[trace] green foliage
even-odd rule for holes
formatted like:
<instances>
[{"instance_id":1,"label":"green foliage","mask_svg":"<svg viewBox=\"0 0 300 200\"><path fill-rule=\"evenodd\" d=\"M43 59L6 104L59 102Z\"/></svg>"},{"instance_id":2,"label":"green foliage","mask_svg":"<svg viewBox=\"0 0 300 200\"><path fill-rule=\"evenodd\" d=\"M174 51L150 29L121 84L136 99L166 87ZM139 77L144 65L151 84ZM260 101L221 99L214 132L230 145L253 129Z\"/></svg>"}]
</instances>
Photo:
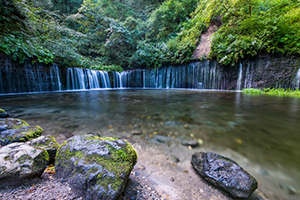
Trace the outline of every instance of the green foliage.
<instances>
[{"instance_id":1,"label":"green foliage","mask_svg":"<svg viewBox=\"0 0 300 200\"><path fill-rule=\"evenodd\" d=\"M142 41L140 41L137 46L137 50L133 55L130 60L130 66L145 66L149 67L154 66L154 68L157 68L162 66L162 64L168 62L168 59L170 55L169 53L170 53L167 46L164 42L154 43Z\"/></svg>"},{"instance_id":2,"label":"green foliage","mask_svg":"<svg viewBox=\"0 0 300 200\"><path fill-rule=\"evenodd\" d=\"M197 1L195 0L167 0L157 9L152 13L148 21L149 25L150 32L148 34L148 38L159 39L167 39L171 36L173 36L180 31L180 24L183 22L188 21L190 17L189 18L190 13L194 11L196 9Z\"/></svg>"},{"instance_id":3,"label":"green foliage","mask_svg":"<svg viewBox=\"0 0 300 200\"><path fill-rule=\"evenodd\" d=\"M248 94L255 94L259 95L263 93L264 92L260 89L248 88L244 89L243 88L242 92Z\"/></svg>"},{"instance_id":4,"label":"green foliage","mask_svg":"<svg viewBox=\"0 0 300 200\"><path fill-rule=\"evenodd\" d=\"M35 1L29 0L0 0L0 51L23 63L26 58L30 58L34 61L47 63L56 62L67 67L81 67L108 70L121 70L118 66L134 67L145 66L157 68L167 63L179 64L190 61L203 33L211 26L217 26L217 32L213 35L209 59L216 59L223 65L234 65L239 60L248 56L253 56L263 52L278 53L290 55L300 55L300 0L158 0L107 0L53 0L47 1L39 0Z\"/></svg>"},{"instance_id":5,"label":"green foliage","mask_svg":"<svg viewBox=\"0 0 300 200\"><path fill-rule=\"evenodd\" d=\"M223 4L227 3L227 8L218 11L219 16L222 17L223 27L213 36L210 58L217 58L221 64L229 65L227 64L233 65L240 59L248 55L253 56L261 52L281 53L290 55L293 54L300 54L300 15L299 2L293 0L273 1L251 0L227 1L223 0ZM215 16L216 12L211 11L211 17Z\"/></svg>"},{"instance_id":6,"label":"green foliage","mask_svg":"<svg viewBox=\"0 0 300 200\"><path fill-rule=\"evenodd\" d=\"M113 71L122 72L123 70L123 68L119 65L93 65L89 68L92 69L106 71Z\"/></svg>"},{"instance_id":7,"label":"green foliage","mask_svg":"<svg viewBox=\"0 0 300 200\"><path fill-rule=\"evenodd\" d=\"M26 58L32 58L35 62L35 60L39 62L49 64L47 63L52 63L54 57L52 53L47 49L40 46L39 44L32 40L26 40L24 36L20 33L15 33L15 35L11 34L5 34L0 36L0 51L4 52L6 54L11 56L14 60L19 60L21 64L22 63L24 62Z\"/></svg>"},{"instance_id":8,"label":"green foliage","mask_svg":"<svg viewBox=\"0 0 300 200\"><path fill-rule=\"evenodd\" d=\"M300 90L297 88L296 90L288 89L279 88L277 89L273 88L273 89L268 88L260 89L256 89L250 88L248 89L243 89L242 92L246 94L263 95L261 94L268 95L285 96L287 96L300 97Z\"/></svg>"},{"instance_id":9,"label":"green foliage","mask_svg":"<svg viewBox=\"0 0 300 200\"><path fill-rule=\"evenodd\" d=\"M58 10L63 14L73 14L77 13L78 8L80 8L81 4L85 1L81 0L51 0L51 1L53 5L52 9L54 10Z\"/></svg>"}]
</instances>

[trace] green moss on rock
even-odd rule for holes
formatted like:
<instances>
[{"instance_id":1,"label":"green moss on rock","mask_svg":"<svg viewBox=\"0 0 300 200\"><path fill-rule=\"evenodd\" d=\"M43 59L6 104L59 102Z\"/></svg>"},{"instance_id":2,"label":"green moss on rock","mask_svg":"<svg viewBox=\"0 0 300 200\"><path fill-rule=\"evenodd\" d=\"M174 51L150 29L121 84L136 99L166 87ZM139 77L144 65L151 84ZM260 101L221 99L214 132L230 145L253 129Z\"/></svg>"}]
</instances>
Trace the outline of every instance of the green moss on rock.
<instances>
[{"instance_id":1,"label":"green moss on rock","mask_svg":"<svg viewBox=\"0 0 300 200\"><path fill-rule=\"evenodd\" d=\"M5 110L0 108L0 113L5 113Z\"/></svg>"},{"instance_id":2,"label":"green moss on rock","mask_svg":"<svg viewBox=\"0 0 300 200\"><path fill-rule=\"evenodd\" d=\"M56 141L54 137L52 136L40 136L40 137L33 139L27 142L26 143L34 147L42 149L47 151L49 155L50 162L54 161L56 156L57 150L60 146Z\"/></svg>"},{"instance_id":3,"label":"green moss on rock","mask_svg":"<svg viewBox=\"0 0 300 200\"><path fill-rule=\"evenodd\" d=\"M73 189L87 198L91 197L99 199L116 199L123 190L130 173L137 161L137 154L131 144L126 141L121 140L108 137L101 137L93 135L85 135L83 136L75 136L62 144L57 153L56 162L56 173L58 177L67 178Z\"/></svg>"},{"instance_id":4,"label":"green moss on rock","mask_svg":"<svg viewBox=\"0 0 300 200\"><path fill-rule=\"evenodd\" d=\"M2 131L1 130L0 139L0 144L2 145L6 145L15 142L25 142L33 139L38 137L43 133L43 129L39 126L31 127L28 123L23 120L11 118L6 118L8 119L0 119L0 125L6 129Z\"/></svg>"}]
</instances>

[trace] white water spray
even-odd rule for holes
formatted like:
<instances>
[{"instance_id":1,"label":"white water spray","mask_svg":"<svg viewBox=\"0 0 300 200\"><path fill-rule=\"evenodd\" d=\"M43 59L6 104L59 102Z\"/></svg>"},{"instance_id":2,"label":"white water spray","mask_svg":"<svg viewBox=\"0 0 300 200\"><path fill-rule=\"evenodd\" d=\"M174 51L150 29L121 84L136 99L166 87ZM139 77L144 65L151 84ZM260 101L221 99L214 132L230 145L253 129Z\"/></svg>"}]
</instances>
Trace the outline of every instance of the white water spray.
<instances>
[{"instance_id":1,"label":"white water spray","mask_svg":"<svg viewBox=\"0 0 300 200\"><path fill-rule=\"evenodd\" d=\"M239 76L238 75L237 86L237 90L241 90L241 86L242 76L243 71L241 70L243 70L242 67L242 63L240 63Z\"/></svg>"}]
</instances>

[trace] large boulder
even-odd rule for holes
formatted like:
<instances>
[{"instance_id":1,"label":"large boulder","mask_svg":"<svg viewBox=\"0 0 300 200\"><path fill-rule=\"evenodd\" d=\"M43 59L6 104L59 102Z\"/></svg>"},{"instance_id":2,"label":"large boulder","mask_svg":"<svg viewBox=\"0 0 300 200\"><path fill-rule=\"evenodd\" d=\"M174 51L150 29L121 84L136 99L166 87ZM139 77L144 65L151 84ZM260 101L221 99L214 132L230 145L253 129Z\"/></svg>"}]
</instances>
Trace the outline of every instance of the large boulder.
<instances>
[{"instance_id":1,"label":"large boulder","mask_svg":"<svg viewBox=\"0 0 300 200\"><path fill-rule=\"evenodd\" d=\"M107 200L116 199L124 189L127 180L137 160L137 156L136 151L132 148L131 144L126 141L106 137L106 138L93 135L83 135L81 136L74 136L62 144L57 153L56 160L56 175L57 177L66 179L76 193L83 196L87 199L96 199Z\"/></svg>"},{"instance_id":2,"label":"large boulder","mask_svg":"<svg viewBox=\"0 0 300 200\"><path fill-rule=\"evenodd\" d=\"M41 136L39 137L26 142L28 144L34 147L40 148L47 151L49 155L49 162L51 162L55 160L55 158L57 150L60 146L56 141L54 137L52 136Z\"/></svg>"},{"instance_id":3,"label":"large boulder","mask_svg":"<svg viewBox=\"0 0 300 200\"><path fill-rule=\"evenodd\" d=\"M6 185L17 185L23 181L27 178L38 176L42 174L48 163L49 159L49 155L45 150L33 147L25 143L13 143L6 146L0 148L0 188Z\"/></svg>"},{"instance_id":4,"label":"large boulder","mask_svg":"<svg viewBox=\"0 0 300 200\"><path fill-rule=\"evenodd\" d=\"M214 153L199 152L192 155L192 160L191 162L194 168L207 182L220 189L231 195L232 197L237 198L248 198L257 188L257 181L249 174L235 162L230 159Z\"/></svg>"},{"instance_id":5,"label":"large boulder","mask_svg":"<svg viewBox=\"0 0 300 200\"><path fill-rule=\"evenodd\" d=\"M1 119L0 117L0 146L2 146L15 142L25 142L40 136L42 134L43 130L41 127L37 126L32 127L26 122L22 120L18 119L11 118Z\"/></svg>"}]
</instances>

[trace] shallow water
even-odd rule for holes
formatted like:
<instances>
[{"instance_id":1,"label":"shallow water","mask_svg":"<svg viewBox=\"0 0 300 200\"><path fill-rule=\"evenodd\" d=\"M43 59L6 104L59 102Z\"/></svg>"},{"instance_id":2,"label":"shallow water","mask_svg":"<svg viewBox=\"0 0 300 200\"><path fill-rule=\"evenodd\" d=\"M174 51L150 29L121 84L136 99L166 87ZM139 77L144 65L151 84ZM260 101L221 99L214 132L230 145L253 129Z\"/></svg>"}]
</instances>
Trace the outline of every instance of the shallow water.
<instances>
[{"instance_id":1,"label":"shallow water","mask_svg":"<svg viewBox=\"0 0 300 200\"><path fill-rule=\"evenodd\" d=\"M252 96L236 92L216 91L190 90L135 90L102 90L35 94L13 95L0 96L0 106L15 117L26 120L33 125L39 125L44 129L44 133L56 136L63 135L74 135L88 133L101 133L105 135L124 135L134 131L141 131L145 137L152 138L156 135L166 136L182 140L187 139L198 140L201 144L200 149L217 149L227 155L231 152L241 155L237 163L247 163L249 169L262 184L268 185L263 188L276 194L279 199L295 199L300 198L300 158L300 133L300 98L264 96Z\"/></svg>"}]
</instances>

